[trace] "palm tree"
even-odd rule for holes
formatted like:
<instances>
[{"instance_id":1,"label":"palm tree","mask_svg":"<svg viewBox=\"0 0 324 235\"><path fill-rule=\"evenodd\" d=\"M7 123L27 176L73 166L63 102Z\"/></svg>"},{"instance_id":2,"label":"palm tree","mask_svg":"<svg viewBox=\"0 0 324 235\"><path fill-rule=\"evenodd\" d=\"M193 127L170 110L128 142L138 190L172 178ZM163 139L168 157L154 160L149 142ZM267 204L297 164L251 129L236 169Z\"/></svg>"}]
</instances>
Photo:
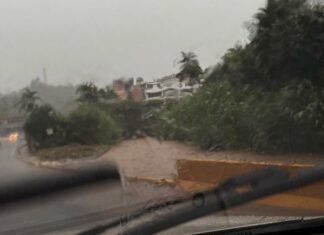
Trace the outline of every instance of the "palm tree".
<instances>
[{"instance_id":1,"label":"palm tree","mask_svg":"<svg viewBox=\"0 0 324 235\"><path fill-rule=\"evenodd\" d=\"M25 88L19 100L16 104L19 107L20 111L25 111L23 112L29 113L36 109L38 107L37 102L38 100L39 102L40 98L37 91L32 91L28 88Z\"/></svg>"},{"instance_id":2,"label":"palm tree","mask_svg":"<svg viewBox=\"0 0 324 235\"><path fill-rule=\"evenodd\" d=\"M203 72L199 64L199 62L195 53L191 52L186 53L182 51L181 53L182 57L182 59L177 63L180 64L180 72L175 76L179 78L180 82L181 81L188 79L188 84L192 85L196 83L199 83L199 77Z\"/></svg>"}]
</instances>

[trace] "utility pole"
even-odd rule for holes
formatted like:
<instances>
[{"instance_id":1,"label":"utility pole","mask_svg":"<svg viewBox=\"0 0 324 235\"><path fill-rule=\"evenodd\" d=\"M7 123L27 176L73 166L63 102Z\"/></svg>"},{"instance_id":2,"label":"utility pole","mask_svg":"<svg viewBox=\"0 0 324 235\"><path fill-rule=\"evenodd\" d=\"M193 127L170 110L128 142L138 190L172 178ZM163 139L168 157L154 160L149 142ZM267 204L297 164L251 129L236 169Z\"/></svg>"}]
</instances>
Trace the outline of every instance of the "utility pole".
<instances>
[{"instance_id":1,"label":"utility pole","mask_svg":"<svg viewBox=\"0 0 324 235\"><path fill-rule=\"evenodd\" d=\"M43 76L44 82L46 85L47 81L47 75L46 68L43 68Z\"/></svg>"}]
</instances>

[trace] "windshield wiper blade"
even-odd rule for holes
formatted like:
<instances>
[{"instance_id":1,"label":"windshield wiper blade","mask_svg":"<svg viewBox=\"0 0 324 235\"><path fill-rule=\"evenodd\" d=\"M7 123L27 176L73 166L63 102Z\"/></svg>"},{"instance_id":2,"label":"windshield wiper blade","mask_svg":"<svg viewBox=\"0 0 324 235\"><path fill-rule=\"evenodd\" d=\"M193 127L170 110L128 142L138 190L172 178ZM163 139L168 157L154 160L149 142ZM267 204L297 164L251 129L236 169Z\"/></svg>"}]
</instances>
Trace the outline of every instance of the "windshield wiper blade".
<instances>
[{"instance_id":1,"label":"windshield wiper blade","mask_svg":"<svg viewBox=\"0 0 324 235\"><path fill-rule=\"evenodd\" d=\"M324 228L324 217L320 217L316 218L310 218L304 219L306 218L285 221L260 224L247 226L242 226L234 228L218 230L216 231L209 231L191 234L194 235L221 235L225 234L229 235L242 234L250 234L257 235L274 234L279 235L292 234L296 235L297 234L307 235L314 234L314 235L323 234Z\"/></svg>"},{"instance_id":2,"label":"windshield wiper blade","mask_svg":"<svg viewBox=\"0 0 324 235\"><path fill-rule=\"evenodd\" d=\"M192 198L192 195L175 197L168 200L162 200L159 202L157 202L152 205L148 203L144 208L131 212L127 215L108 222L102 225L98 225L94 227L78 233L78 235L85 235L100 234L119 225L126 224L132 221L151 213L157 208L162 209L171 206L175 206L184 202L199 199L200 194L195 194ZM218 189L226 190L230 190L241 185L249 184L252 188L258 186L259 182L265 182L277 180L281 180L288 177L288 173L281 169L272 167L268 167L260 170L258 170L235 177L233 177L227 180L218 187Z\"/></svg>"},{"instance_id":3,"label":"windshield wiper blade","mask_svg":"<svg viewBox=\"0 0 324 235\"><path fill-rule=\"evenodd\" d=\"M143 216L150 213L156 209L158 208L161 209L170 206L174 206L184 202L185 199L182 197L178 197L180 198L174 198L171 200L166 201L162 202L158 202L150 204L148 203L144 203L145 205L142 209L136 210L132 212L125 216L121 216L114 219L102 225L98 225L92 228L85 230L81 232L77 233L77 235L92 235L104 233L104 232L117 226L120 225L126 224L133 220L138 219Z\"/></svg>"},{"instance_id":4,"label":"windshield wiper blade","mask_svg":"<svg viewBox=\"0 0 324 235\"><path fill-rule=\"evenodd\" d=\"M122 235L153 234L186 222L217 212L237 206L268 196L280 193L307 185L324 179L324 167L316 167L299 171L295 176L289 176L288 171L276 167L274 168L267 168L256 171L233 178L213 190L211 190L195 195L191 200L187 200L181 204L172 212L161 215L155 219L135 226L123 232Z\"/></svg>"},{"instance_id":5,"label":"windshield wiper blade","mask_svg":"<svg viewBox=\"0 0 324 235\"><path fill-rule=\"evenodd\" d=\"M66 190L103 182L120 182L120 178L119 173L117 167L111 164L106 164L102 166L93 165L94 166L75 172L54 173L49 175L43 175L43 177L34 177L26 178L22 180L15 182L9 182L5 184L1 184L0 193L0 207L6 206L12 203L16 203L22 201L34 198L34 197L43 196L59 192Z\"/></svg>"}]
</instances>

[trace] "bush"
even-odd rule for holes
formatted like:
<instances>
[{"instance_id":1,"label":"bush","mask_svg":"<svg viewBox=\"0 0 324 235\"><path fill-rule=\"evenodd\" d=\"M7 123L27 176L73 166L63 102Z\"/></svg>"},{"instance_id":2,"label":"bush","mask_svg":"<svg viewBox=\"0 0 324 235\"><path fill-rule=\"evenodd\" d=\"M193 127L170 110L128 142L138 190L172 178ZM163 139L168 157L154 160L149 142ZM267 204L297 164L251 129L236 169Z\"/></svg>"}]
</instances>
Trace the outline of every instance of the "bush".
<instances>
[{"instance_id":1,"label":"bush","mask_svg":"<svg viewBox=\"0 0 324 235\"><path fill-rule=\"evenodd\" d=\"M204 149L233 149L244 148L247 144L245 135L247 135L245 124L241 119L244 112L243 105L244 104L237 99L237 92L227 83L221 83L217 84L214 84L201 90L192 97L189 98L182 103L176 108L172 112L173 121L175 126L188 136L186 137Z\"/></svg>"},{"instance_id":2,"label":"bush","mask_svg":"<svg viewBox=\"0 0 324 235\"><path fill-rule=\"evenodd\" d=\"M172 100L152 100L141 102L142 103L129 100L123 101L109 104L105 106L106 113L109 113L116 122L123 130L122 134L124 138L139 137L146 135L161 138L174 138L174 135L178 135L180 132L175 130L173 126L168 122L168 118L170 111L171 107L179 102Z\"/></svg>"},{"instance_id":3,"label":"bush","mask_svg":"<svg viewBox=\"0 0 324 235\"><path fill-rule=\"evenodd\" d=\"M121 134L121 130L116 124L106 113L95 106L87 104L84 104L79 106L76 110L71 113L68 118L68 141L83 144L106 144L111 145L117 142L120 138Z\"/></svg>"},{"instance_id":4,"label":"bush","mask_svg":"<svg viewBox=\"0 0 324 235\"><path fill-rule=\"evenodd\" d=\"M159 139L169 139L182 140L186 140L187 136L185 132L178 127L174 121L172 115L175 107L177 107L179 102L175 100L166 100L157 107L151 108L145 119L142 121L144 122L143 126L143 130L146 135L158 138Z\"/></svg>"},{"instance_id":5,"label":"bush","mask_svg":"<svg viewBox=\"0 0 324 235\"><path fill-rule=\"evenodd\" d=\"M297 82L295 81L284 87L277 92L273 92L263 97L267 97L254 103L254 110L251 110L251 116L255 119L254 136L253 140L254 144L254 149L259 150L275 152L316 152L323 151L324 137L324 122L323 115L324 113L323 92L319 92L310 82Z\"/></svg>"},{"instance_id":6,"label":"bush","mask_svg":"<svg viewBox=\"0 0 324 235\"><path fill-rule=\"evenodd\" d=\"M322 29L324 25L323 4L309 4L307 0L297 1L272 1L268 0L266 6L257 13L252 27L251 43L230 49L223 57L222 62L217 65L207 80L207 85L196 95L184 104L179 106L173 116L174 120L188 130L188 137L203 148L232 149L239 148L270 152L318 152L324 150L324 94L322 90L324 84L323 69L323 38Z\"/></svg>"},{"instance_id":7,"label":"bush","mask_svg":"<svg viewBox=\"0 0 324 235\"><path fill-rule=\"evenodd\" d=\"M31 150L35 150L48 147L61 145L65 144L66 140L66 120L62 116L55 112L53 108L49 105L45 104L38 107L33 110L27 119L24 125L24 130L26 138L27 143L30 149Z\"/></svg>"},{"instance_id":8,"label":"bush","mask_svg":"<svg viewBox=\"0 0 324 235\"><path fill-rule=\"evenodd\" d=\"M130 138L136 135L141 135L142 133L142 125L143 127L142 117L143 107L141 103L129 100L125 100L127 101L123 101L110 104L107 106L106 110L111 116L122 130L122 136L125 138Z\"/></svg>"},{"instance_id":9,"label":"bush","mask_svg":"<svg viewBox=\"0 0 324 235\"><path fill-rule=\"evenodd\" d=\"M169 121L161 123L162 130L169 132L163 136L185 140L189 140L198 145L202 148L211 150L228 149L247 149L262 152L316 152L323 151L324 141L324 96L323 92L319 92L310 82L299 82L295 81L277 91L265 91L260 88L253 87L246 85L241 90L227 82L216 82L207 87L202 88L198 93L170 109L165 117L166 112L159 115L160 119ZM172 134L177 131L178 136Z\"/></svg>"}]
</instances>

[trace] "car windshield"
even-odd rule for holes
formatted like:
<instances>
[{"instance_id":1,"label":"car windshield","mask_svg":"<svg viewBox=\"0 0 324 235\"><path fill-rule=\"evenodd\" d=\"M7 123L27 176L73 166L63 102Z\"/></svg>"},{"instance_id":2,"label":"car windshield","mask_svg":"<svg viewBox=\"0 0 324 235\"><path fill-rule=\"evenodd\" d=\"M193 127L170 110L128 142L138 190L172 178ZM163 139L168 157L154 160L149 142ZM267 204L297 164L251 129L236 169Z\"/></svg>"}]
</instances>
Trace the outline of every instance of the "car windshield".
<instances>
[{"instance_id":1,"label":"car windshield","mask_svg":"<svg viewBox=\"0 0 324 235\"><path fill-rule=\"evenodd\" d=\"M184 198L217 187L230 178L253 171L272 167L292 174L324 164L324 1L316 0L125 0L0 0L0 7L0 163L0 188L6 190L28 178L39 179L71 172L79 172L93 164L115 164L120 174L120 183L90 186L48 197L43 196L3 207L0 213L1 223L0 234L74 234L99 224L110 222L114 224L105 234L118 234L139 223L158 219L162 214L174 211L177 198ZM186 234L242 226L324 216L324 181L260 199L199 218L171 228L160 234ZM133 214L139 209L147 211L143 219ZM275 181L282 180L279 170ZM33 181L29 181L27 186L33 188ZM266 184L266 178L257 184Z\"/></svg>"}]
</instances>

